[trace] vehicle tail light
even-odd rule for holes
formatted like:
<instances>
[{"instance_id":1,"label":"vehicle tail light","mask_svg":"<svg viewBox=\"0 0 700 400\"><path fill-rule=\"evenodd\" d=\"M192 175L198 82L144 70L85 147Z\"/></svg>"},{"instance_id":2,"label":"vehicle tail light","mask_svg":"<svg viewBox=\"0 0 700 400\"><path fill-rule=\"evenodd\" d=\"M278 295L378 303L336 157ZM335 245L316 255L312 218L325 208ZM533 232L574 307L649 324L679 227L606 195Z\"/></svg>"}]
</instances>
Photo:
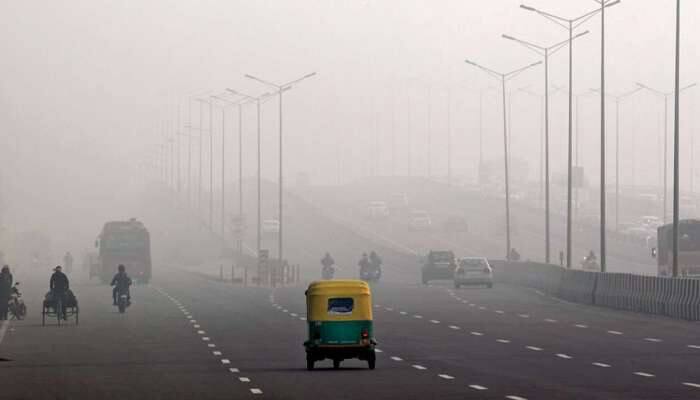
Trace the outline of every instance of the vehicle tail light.
<instances>
[{"instance_id":1,"label":"vehicle tail light","mask_svg":"<svg viewBox=\"0 0 700 400\"><path fill-rule=\"evenodd\" d=\"M361 335L362 339L367 339L369 338L369 334L367 329L363 329L361 332Z\"/></svg>"}]
</instances>

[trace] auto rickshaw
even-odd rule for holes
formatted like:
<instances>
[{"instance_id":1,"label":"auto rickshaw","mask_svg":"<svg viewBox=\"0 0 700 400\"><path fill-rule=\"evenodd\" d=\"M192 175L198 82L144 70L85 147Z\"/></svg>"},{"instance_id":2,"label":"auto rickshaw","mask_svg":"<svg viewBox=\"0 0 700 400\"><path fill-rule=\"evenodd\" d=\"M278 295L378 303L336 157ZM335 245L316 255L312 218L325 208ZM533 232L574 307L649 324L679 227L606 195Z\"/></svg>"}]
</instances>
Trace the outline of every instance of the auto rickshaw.
<instances>
[{"instance_id":1,"label":"auto rickshaw","mask_svg":"<svg viewBox=\"0 0 700 400\"><path fill-rule=\"evenodd\" d=\"M332 359L334 369L339 368L342 360L356 358L368 362L369 369L374 369L376 360L375 349L376 342L373 336L372 305L370 288L366 282L358 280L330 280L312 282L306 291L307 309L308 340L304 342L308 370L313 370L315 362L327 359Z\"/></svg>"}]
</instances>

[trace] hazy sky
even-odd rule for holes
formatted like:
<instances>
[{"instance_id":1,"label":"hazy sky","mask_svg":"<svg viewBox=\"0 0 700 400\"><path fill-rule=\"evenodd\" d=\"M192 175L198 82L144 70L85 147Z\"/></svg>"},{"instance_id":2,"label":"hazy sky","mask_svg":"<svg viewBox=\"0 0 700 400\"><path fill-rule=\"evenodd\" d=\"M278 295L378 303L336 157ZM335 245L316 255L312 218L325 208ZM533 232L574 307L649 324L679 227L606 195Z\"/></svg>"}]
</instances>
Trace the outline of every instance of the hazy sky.
<instances>
[{"instance_id":1,"label":"hazy sky","mask_svg":"<svg viewBox=\"0 0 700 400\"><path fill-rule=\"evenodd\" d=\"M539 56L501 38L502 32L547 45L566 39L566 31L538 15L519 9L520 0L474 1L327 1L106 1L5 1L0 4L0 110L3 177L13 192L5 201L30 224L38 225L57 214L71 218L86 210L125 218L125 201L140 162L157 158L165 124L176 125L178 107L182 133L188 114L186 95L196 92L219 93L228 86L256 94L269 89L242 77L245 72L282 83L315 70L319 74L285 94L285 150L289 178L304 170L317 182L333 182L340 176L345 180L375 172L406 174L410 142L412 174L426 174L429 153L433 175L446 175L448 92L449 96L454 174L472 180L478 156L479 90L499 83L463 62L466 57L503 72L537 61ZM633 89L637 80L669 91L673 88L674 1L624 0L607 12L608 91L618 93ZM657 184L663 101L643 92L621 105L623 183ZM512 98L511 142L513 158L527 161L531 180L538 179L541 113L539 101L519 91ZM599 85L600 17L595 17L581 28L592 32L575 44L574 93L583 93ZM598 181L599 105L595 97L585 96L580 99L580 158L592 182ZM697 1L683 1L682 83L694 82L700 69ZM494 90L484 92L484 150L487 160L502 157L500 100ZM566 141L566 96L561 92L552 96L552 174L562 174ZM272 179L277 168L277 99L263 105L264 169ZM689 180L690 133L696 131L697 87L683 95L684 183ZM565 16L577 16L597 6L592 0L533 0L526 3ZM254 108L244 108L245 175L253 174ZM227 175L235 175L237 112L227 111ZM510 82L509 89L525 88L541 94L543 70L539 66ZM551 59L551 82L566 89L566 48ZM611 101L609 111L611 175L614 150L614 107ZM216 147L220 144L221 114L217 109L213 121ZM192 102L192 124L199 125L199 103ZM207 109L202 124L209 127ZM218 159L214 174L221 174Z\"/></svg>"}]
</instances>

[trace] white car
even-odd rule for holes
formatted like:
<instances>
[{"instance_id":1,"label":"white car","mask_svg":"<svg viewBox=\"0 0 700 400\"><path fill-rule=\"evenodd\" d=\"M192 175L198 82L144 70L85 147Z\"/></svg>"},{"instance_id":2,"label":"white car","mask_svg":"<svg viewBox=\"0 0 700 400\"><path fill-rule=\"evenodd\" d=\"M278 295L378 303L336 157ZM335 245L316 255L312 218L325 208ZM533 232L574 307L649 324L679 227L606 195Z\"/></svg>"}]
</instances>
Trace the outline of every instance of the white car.
<instances>
[{"instance_id":1,"label":"white car","mask_svg":"<svg viewBox=\"0 0 700 400\"><path fill-rule=\"evenodd\" d=\"M416 230L426 230L430 229L432 225L432 221L429 215L426 211L415 210L411 212L410 221L410 225L411 229Z\"/></svg>"},{"instance_id":2,"label":"white car","mask_svg":"<svg viewBox=\"0 0 700 400\"><path fill-rule=\"evenodd\" d=\"M458 265L454 273L454 284L455 288L460 288L461 286L474 285L483 285L493 288L493 271L487 259L483 257L468 257L459 260Z\"/></svg>"}]
</instances>

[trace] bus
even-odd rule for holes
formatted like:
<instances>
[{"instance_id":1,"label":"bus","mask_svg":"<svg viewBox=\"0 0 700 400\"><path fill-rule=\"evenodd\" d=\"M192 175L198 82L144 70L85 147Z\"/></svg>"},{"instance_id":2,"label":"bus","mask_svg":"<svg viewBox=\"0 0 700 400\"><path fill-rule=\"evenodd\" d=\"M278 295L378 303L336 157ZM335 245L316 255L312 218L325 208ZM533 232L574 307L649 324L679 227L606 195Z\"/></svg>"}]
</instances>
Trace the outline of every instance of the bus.
<instances>
[{"instance_id":1,"label":"bus","mask_svg":"<svg viewBox=\"0 0 700 400\"><path fill-rule=\"evenodd\" d=\"M133 218L127 221L112 221L105 224L95 244L99 249L98 261L96 265L97 271L92 271L90 276L97 275L103 283L109 283L116 272L118 264L122 264L126 267L126 271L135 282L148 283L152 277L151 268L150 236L148 231L142 222Z\"/></svg>"},{"instance_id":2,"label":"bus","mask_svg":"<svg viewBox=\"0 0 700 400\"><path fill-rule=\"evenodd\" d=\"M694 219L685 219L679 221L679 255L678 253L679 263L678 272L679 276L692 277L700 277L700 220ZM657 249L653 249L652 254L656 256L659 276L672 276L673 250L673 223L664 225L658 227L657 232Z\"/></svg>"}]
</instances>

